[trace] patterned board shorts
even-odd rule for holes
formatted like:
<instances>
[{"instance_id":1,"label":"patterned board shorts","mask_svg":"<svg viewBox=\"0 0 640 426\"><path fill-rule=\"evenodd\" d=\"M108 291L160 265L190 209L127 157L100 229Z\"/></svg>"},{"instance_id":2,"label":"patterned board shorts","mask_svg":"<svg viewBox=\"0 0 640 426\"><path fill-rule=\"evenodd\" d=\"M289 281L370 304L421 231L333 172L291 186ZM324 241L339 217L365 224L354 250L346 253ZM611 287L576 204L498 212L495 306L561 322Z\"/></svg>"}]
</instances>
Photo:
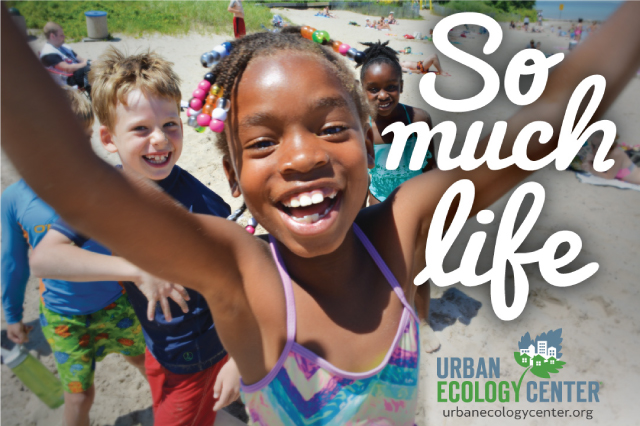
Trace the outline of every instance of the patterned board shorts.
<instances>
[{"instance_id":1,"label":"patterned board shorts","mask_svg":"<svg viewBox=\"0 0 640 426\"><path fill-rule=\"evenodd\" d=\"M51 311L40 302L40 321L43 332L54 353L59 374L65 391L71 393L78 393L88 390L93 383L96 361L101 361L108 353L119 353L126 356L137 356L145 353L145 344L141 326L126 295L123 295L106 307L94 313L86 315L65 315Z\"/></svg>"}]
</instances>

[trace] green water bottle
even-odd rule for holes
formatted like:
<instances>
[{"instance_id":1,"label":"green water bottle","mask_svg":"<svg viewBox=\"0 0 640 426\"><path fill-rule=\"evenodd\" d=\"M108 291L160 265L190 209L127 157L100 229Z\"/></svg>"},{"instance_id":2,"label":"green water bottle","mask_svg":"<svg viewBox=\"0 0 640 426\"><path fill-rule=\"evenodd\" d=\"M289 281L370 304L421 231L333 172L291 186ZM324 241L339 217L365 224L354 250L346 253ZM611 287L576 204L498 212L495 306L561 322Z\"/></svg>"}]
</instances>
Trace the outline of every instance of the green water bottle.
<instances>
[{"instance_id":1,"label":"green water bottle","mask_svg":"<svg viewBox=\"0 0 640 426\"><path fill-rule=\"evenodd\" d=\"M4 362L23 383L26 386L43 402L51 408L54 409L60 406L64 403L63 389L60 380L55 377L54 374L35 358L29 354L28 350L21 345L15 345L13 349L9 350L2 348L2 357Z\"/></svg>"}]
</instances>

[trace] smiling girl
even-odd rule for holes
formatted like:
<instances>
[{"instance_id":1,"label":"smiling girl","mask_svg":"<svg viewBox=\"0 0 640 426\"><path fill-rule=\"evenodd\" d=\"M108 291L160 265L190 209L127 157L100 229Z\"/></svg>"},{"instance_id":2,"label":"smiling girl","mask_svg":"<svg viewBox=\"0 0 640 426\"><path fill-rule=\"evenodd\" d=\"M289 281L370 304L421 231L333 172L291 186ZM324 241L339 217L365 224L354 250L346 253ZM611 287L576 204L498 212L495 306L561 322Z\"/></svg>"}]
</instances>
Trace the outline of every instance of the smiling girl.
<instances>
[{"instance_id":1,"label":"smiling girl","mask_svg":"<svg viewBox=\"0 0 640 426\"><path fill-rule=\"evenodd\" d=\"M252 34L231 43L232 51L213 71L231 107L219 143L223 147L225 168L234 197L242 194L250 211L270 234L268 242L251 236L239 226L216 217L192 215L143 182L125 177L98 159L86 145L81 131L68 111L52 107L61 102L59 90L47 78L3 9L2 36L15 41L3 47L3 59L15 66L2 73L6 88L2 95L4 148L27 181L68 221L143 268L171 282L177 282L201 292L209 304L222 342L236 361L243 380L243 394L252 422L259 424L358 424L413 425L416 407L419 354L416 317L405 294L411 295L415 250L425 242L434 211L443 193L459 179L471 179L477 189L472 214L492 204L530 173L514 167L494 172L485 167L470 171L433 171L405 182L386 202L361 210L368 186L367 168L374 167L373 132L367 129L368 109L350 68L330 50L290 32ZM584 77L601 72L610 83L599 111L605 111L640 65L640 29L629 33L640 10L640 4L625 4L599 34L569 56L549 79L547 90L537 102L520 110L509 120L504 149L511 147L520 129L536 118L550 122L557 134L572 90ZM545 144L531 143L529 158L542 158L554 149L557 140ZM602 41L618 40L616 49L602 49ZM29 126L32 116L39 117L39 126ZM25 102L37 94L41 103Z\"/></svg>"},{"instance_id":2,"label":"smiling girl","mask_svg":"<svg viewBox=\"0 0 640 426\"><path fill-rule=\"evenodd\" d=\"M387 42L361 43L369 47L364 52L365 58L362 64L360 77L363 88L370 102L375 109L375 119L371 123L373 129L374 139L375 165L370 171L371 181L369 187L369 205L377 204L387 198L403 182L435 167L435 156L432 148L428 151L422 170L409 170L411 154L418 138L414 134L409 138L398 168L394 170L387 170L385 166L393 138L392 132L381 136L388 125L399 121L407 125L418 121L426 122L431 129L433 125L430 115L424 110L399 103L403 88L402 69L399 62L397 52L389 47Z\"/></svg>"}]
</instances>

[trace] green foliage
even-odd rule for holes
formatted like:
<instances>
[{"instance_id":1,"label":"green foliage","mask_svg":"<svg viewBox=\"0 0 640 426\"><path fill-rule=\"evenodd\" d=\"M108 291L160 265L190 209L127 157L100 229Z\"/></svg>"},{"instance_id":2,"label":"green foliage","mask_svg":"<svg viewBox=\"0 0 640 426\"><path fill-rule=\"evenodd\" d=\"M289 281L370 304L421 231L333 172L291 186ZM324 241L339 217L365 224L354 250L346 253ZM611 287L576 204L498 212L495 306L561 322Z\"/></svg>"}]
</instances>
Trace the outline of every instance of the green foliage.
<instances>
[{"instance_id":1,"label":"green foliage","mask_svg":"<svg viewBox=\"0 0 640 426\"><path fill-rule=\"evenodd\" d=\"M31 29L42 29L46 22L53 21L62 26L68 38L78 41L87 36L84 12L94 10L107 12L109 33L119 33L136 36L157 32L169 35L185 34L192 30L207 33L232 34L232 14L227 12L228 2L224 1L46 1L8 1L6 7L16 7L25 18L27 27ZM248 32L259 31L262 24L270 28L272 15L269 9L256 3L246 1L243 5L245 12L245 24Z\"/></svg>"},{"instance_id":2,"label":"green foliage","mask_svg":"<svg viewBox=\"0 0 640 426\"><path fill-rule=\"evenodd\" d=\"M537 11L533 9L536 1L505 1L489 0L479 1L453 0L441 5L461 12L476 12L492 16L495 20L500 21L522 20L525 16L529 16L531 22L537 21Z\"/></svg>"}]
</instances>

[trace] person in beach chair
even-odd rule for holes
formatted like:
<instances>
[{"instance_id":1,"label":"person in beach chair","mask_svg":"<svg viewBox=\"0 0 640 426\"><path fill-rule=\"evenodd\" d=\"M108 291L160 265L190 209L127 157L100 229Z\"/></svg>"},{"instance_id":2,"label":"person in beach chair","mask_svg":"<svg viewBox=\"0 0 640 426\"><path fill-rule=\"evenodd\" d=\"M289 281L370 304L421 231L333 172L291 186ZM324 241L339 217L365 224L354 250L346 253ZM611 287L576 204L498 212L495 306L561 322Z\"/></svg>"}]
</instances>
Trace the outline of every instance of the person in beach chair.
<instances>
[{"instance_id":1,"label":"person in beach chair","mask_svg":"<svg viewBox=\"0 0 640 426\"><path fill-rule=\"evenodd\" d=\"M63 86L76 86L90 94L90 87L87 76L90 70L90 62L80 56L64 43L66 37L61 26L54 22L48 22L43 29L47 42L39 54L40 60L45 67L58 83Z\"/></svg>"}]
</instances>

